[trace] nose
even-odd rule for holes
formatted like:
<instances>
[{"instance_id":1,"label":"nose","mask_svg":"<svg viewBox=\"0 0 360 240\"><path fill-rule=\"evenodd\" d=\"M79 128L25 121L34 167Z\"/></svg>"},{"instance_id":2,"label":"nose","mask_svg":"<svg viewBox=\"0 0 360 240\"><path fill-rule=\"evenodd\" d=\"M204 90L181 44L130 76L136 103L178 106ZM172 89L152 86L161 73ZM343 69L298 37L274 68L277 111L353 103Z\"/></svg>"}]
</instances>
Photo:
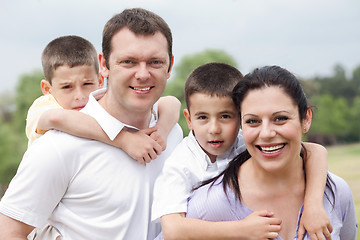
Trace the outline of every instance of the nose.
<instances>
[{"instance_id":1,"label":"nose","mask_svg":"<svg viewBox=\"0 0 360 240\"><path fill-rule=\"evenodd\" d=\"M150 75L150 73L147 67L147 64L145 62L141 62L141 64L140 62L137 70L135 74L135 78L138 80L145 81L149 79Z\"/></svg>"},{"instance_id":2,"label":"nose","mask_svg":"<svg viewBox=\"0 0 360 240\"><path fill-rule=\"evenodd\" d=\"M260 131L260 137L266 139L268 139L274 137L276 134L276 132L273 125L264 121L261 126Z\"/></svg>"},{"instance_id":3,"label":"nose","mask_svg":"<svg viewBox=\"0 0 360 240\"><path fill-rule=\"evenodd\" d=\"M210 124L209 129L209 133L212 134L217 134L221 133L221 127L218 121L217 120L213 120L208 124Z\"/></svg>"},{"instance_id":4,"label":"nose","mask_svg":"<svg viewBox=\"0 0 360 240\"><path fill-rule=\"evenodd\" d=\"M76 88L75 94L74 96L75 100L80 101L85 99L89 96L85 96L87 95L87 92L82 90L83 89L79 88L77 90Z\"/></svg>"}]
</instances>

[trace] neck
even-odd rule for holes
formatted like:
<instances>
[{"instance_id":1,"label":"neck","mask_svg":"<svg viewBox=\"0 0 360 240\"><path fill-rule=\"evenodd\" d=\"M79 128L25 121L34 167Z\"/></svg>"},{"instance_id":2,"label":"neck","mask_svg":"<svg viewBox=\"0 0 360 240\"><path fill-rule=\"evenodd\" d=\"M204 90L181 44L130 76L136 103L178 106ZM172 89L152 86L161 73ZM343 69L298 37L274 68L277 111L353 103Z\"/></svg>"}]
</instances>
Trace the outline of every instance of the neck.
<instances>
[{"instance_id":1,"label":"neck","mask_svg":"<svg viewBox=\"0 0 360 240\"><path fill-rule=\"evenodd\" d=\"M276 191L286 190L294 187L305 182L305 177L303 169L303 164L301 158L289 165L282 168L271 171L263 168L259 165L251 158L241 166L240 171L240 177L242 176L248 179L252 179L251 181L259 187L266 189L276 189Z\"/></svg>"},{"instance_id":2,"label":"neck","mask_svg":"<svg viewBox=\"0 0 360 240\"><path fill-rule=\"evenodd\" d=\"M145 111L131 111L124 107L120 104L113 100L109 98L108 94L105 94L99 101L99 103L107 112L120 121L125 124L135 127L139 129L144 129L149 127L150 122L152 115L152 109L148 109Z\"/></svg>"}]
</instances>

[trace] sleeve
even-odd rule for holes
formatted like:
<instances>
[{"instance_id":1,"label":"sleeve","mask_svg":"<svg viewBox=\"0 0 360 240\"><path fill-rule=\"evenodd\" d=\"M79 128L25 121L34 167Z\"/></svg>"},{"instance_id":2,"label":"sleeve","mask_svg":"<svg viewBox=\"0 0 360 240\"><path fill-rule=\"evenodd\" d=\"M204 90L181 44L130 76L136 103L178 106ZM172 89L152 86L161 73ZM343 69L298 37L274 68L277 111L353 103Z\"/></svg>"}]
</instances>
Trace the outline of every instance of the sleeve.
<instances>
[{"instance_id":1,"label":"sleeve","mask_svg":"<svg viewBox=\"0 0 360 240\"><path fill-rule=\"evenodd\" d=\"M341 217L343 225L342 226L340 232L340 239L356 239L357 229L356 211L355 210L354 200L349 185L342 178L335 176L336 177L337 177L336 185L336 189L338 198L338 202L341 206ZM331 176L334 177L334 175Z\"/></svg>"},{"instance_id":2,"label":"sleeve","mask_svg":"<svg viewBox=\"0 0 360 240\"><path fill-rule=\"evenodd\" d=\"M35 227L40 227L44 225L57 205L61 200L67 188L70 177L69 178L70 171L67 164L62 160L61 152L56 150L51 142L44 136L31 146L24 155L17 171L0 203L0 212L14 219Z\"/></svg>"},{"instance_id":3,"label":"sleeve","mask_svg":"<svg viewBox=\"0 0 360 240\"><path fill-rule=\"evenodd\" d=\"M42 96L36 99L29 109L28 112L26 120L26 135L29 140L28 142L28 146L29 146L38 138L43 135L43 133L41 134L36 131L37 129L38 121L41 115L41 114L50 109L58 108L60 109L61 107L51 95L45 95L47 96Z\"/></svg>"},{"instance_id":4,"label":"sleeve","mask_svg":"<svg viewBox=\"0 0 360 240\"><path fill-rule=\"evenodd\" d=\"M192 180L192 176L183 163L187 157L182 154L178 146L171 155L165 162L163 169L161 173L157 179L154 186L154 198L152 208L152 221L158 222L161 216L166 215L166 214L187 212L187 201L192 189L191 184Z\"/></svg>"}]
</instances>

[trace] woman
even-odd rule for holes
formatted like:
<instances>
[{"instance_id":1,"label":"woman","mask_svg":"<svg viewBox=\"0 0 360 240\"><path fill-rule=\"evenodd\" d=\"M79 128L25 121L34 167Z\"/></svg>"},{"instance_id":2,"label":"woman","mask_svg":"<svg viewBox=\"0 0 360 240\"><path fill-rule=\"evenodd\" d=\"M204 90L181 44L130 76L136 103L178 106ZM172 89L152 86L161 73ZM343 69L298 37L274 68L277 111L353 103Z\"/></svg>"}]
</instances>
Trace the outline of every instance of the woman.
<instances>
[{"instance_id":1,"label":"woman","mask_svg":"<svg viewBox=\"0 0 360 240\"><path fill-rule=\"evenodd\" d=\"M195 191L189 202L187 217L213 221L221 219L234 220L243 219L254 211L266 209L273 212L275 217L282 219L281 228L276 239L297 239L297 230L302 211L305 189L306 174L304 170L304 162L306 158L306 149L301 145L302 135L310 129L312 113L300 84L294 75L284 69L277 66L267 66L253 71L242 79L234 89L233 98L240 111L242 132L247 151L232 160L228 167L221 175L206 183ZM350 189L344 180L329 172L326 190L324 194L324 207L328 214L333 228L331 239L356 239L356 221L354 203ZM304 239L310 239L307 233ZM324 236L316 236L320 239L324 239Z\"/></svg>"}]
</instances>

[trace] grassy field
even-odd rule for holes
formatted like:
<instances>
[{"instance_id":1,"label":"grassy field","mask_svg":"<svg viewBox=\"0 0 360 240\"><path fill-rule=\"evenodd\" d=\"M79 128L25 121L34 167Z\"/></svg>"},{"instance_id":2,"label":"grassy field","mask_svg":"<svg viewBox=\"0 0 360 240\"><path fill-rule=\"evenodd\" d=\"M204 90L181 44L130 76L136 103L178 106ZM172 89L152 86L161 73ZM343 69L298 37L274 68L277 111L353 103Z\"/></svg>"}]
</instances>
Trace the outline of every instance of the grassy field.
<instances>
[{"instance_id":1,"label":"grassy field","mask_svg":"<svg viewBox=\"0 0 360 240\"><path fill-rule=\"evenodd\" d=\"M331 147L327 147L329 155L329 169L330 171L346 180L350 187L354 198L356 211L357 220L359 223L360 217L360 144L350 144L352 145L337 146ZM356 239L360 240L360 231L358 230Z\"/></svg>"}]
</instances>

